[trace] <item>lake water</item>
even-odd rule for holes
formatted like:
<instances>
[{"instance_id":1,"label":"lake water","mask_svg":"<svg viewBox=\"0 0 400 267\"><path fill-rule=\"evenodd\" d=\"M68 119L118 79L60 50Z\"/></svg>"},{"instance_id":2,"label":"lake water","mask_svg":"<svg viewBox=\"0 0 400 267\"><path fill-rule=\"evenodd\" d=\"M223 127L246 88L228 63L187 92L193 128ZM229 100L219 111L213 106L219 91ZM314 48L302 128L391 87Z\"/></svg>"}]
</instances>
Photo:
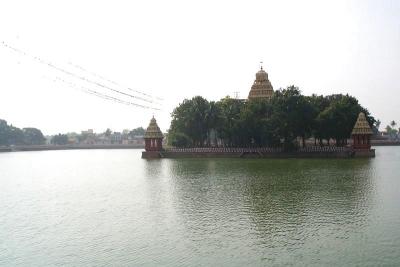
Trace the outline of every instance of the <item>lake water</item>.
<instances>
[{"instance_id":1,"label":"lake water","mask_svg":"<svg viewBox=\"0 0 400 267\"><path fill-rule=\"evenodd\" d=\"M0 266L263 266L267 265L326 266L400 266L400 147L378 147L375 159L181 159L141 160L141 150L85 150L0 153Z\"/></svg>"}]
</instances>

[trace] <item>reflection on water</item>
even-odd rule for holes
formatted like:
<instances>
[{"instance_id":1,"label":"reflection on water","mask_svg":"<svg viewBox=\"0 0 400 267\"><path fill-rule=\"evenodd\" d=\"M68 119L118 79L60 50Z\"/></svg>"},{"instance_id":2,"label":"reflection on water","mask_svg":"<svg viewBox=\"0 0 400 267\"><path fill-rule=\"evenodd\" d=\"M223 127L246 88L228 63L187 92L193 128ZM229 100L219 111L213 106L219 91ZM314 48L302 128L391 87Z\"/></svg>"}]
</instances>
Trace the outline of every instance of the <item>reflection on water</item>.
<instances>
[{"instance_id":1,"label":"reflection on water","mask_svg":"<svg viewBox=\"0 0 400 267\"><path fill-rule=\"evenodd\" d=\"M270 249L271 257L265 255L261 258L277 263L276 256L281 254L282 249L301 250L305 243L331 235L337 238L346 238L347 232L365 226L372 199L371 159L355 160L267 160L263 159L239 160L182 159L180 160L171 160L163 166L173 174L174 192L176 211L183 220L187 234L199 238L198 242L204 241L204 246L209 248L209 253L220 248L220 240L226 240L238 247L244 246L252 251ZM204 236L200 233L206 233L217 238L213 241L208 235Z\"/></svg>"},{"instance_id":2,"label":"reflection on water","mask_svg":"<svg viewBox=\"0 0 400 267\"><path fill-rule=\"evenodd\" d=\"M379 148L375 159L336 160L332 159L181 159L141 160L139 151L106 150L102 151L64 151L0 154L0 183L3 193L0 198L0 265L43 266L91 266L95 265L140 266L219 266L302 265L397 265L400 260L400 194L400 183L398 179L400 154L396 148Z\"/></svg>"}]
</instances>

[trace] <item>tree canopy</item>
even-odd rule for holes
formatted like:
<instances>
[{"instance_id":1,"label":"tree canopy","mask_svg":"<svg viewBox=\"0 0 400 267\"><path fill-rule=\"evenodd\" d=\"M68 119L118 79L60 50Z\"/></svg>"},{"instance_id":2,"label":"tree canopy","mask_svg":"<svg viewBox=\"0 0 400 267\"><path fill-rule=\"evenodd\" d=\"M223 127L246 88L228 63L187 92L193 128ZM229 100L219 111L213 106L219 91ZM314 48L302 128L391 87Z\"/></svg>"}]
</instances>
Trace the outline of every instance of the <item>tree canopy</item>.
<instances>
[{"instance_id":1,"label":"tree canopy","mask_svg":"<svg viewBox=\"0 0 400 267\"><path fill-rule=\"evenodd\" d=\"M140 127L136 128L130 131L129 134L131 137L140 136L144 136L145 132L145 129L143 127Z\"/></svg>"},{"instance_id":2,"label":"tree canopy","mask_svg":"<svg viewBox=\"0 0 400 267\"><path fill-rule=\"evenodd\" d=\"M44 144L45 139L42 133L39 129L33 128L25 128L21 129L7 124L7 121L0 119L0 145L6 145L4 146L13 145L37 145Z\"/></svg>"},{"instance_id":3,"label":"tree canopy","mask_svg":"<svg viewBox=\"0 0 400 267\"><path fill-rule=\"evenodd\" d=\"M65 134L57 134L59 135L54 135L51 139L51 144L56 145L64 145L68 144L69 140L68 136Z\"/></svg>"},{"instance_id":4,"label":"tree canopy","mask_svg":"<svg viewBox=\"0 0 400 267\"><path fill-rule=\"evenodd\" d=\"M227 97L216 102L207 100L200 96L196 96L191 99L186 99L173 110L171 124L168 135L168 143L173 146L180 147L198 147L214 145L219 145L232 147L245 146L282 146L289 151L299 144L295 141L300 138L304 147L306 138L313 137L322 145L322 140L334 139L339 146L345 145L359 113L364 112L370 125L375 124L375 119L369 114L368 110L360 105L357 99L351 96L341 94L325 96L318 95L304 96L298 88L293 85L275 92L271 99L254 99L246 101Z\"/></svg>"}]
</instances>

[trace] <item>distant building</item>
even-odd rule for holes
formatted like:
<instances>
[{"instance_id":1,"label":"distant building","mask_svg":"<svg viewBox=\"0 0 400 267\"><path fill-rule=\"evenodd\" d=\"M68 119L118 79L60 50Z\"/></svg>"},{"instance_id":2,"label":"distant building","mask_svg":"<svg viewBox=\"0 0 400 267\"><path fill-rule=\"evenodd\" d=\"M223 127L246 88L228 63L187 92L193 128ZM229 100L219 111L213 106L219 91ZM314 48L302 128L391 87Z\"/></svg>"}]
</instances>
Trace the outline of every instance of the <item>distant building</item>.
<instances>
[{"instance_id":1,"label":"distant building","mask_svg":"<svg viewBox=\"0 0 400 267\"><path fill-rule=\"evenodd\" d=\"M94 136L87 136L87 137L79 143L83 144L92 145L96 144L96 140Z\"/></svg>"},{"instance_id":2,"label":"distant building","mask_svg":"<svg viewBox=\"0 0 400 267\"><path fill-rule=\"evenodd\" d=\"M256 74L256 78L253 84L249 93L248 98L249 100L253 99L262 98L270 99L272 96L274 91L271 82L269 81L267 72L264 71L262 65L260 69Z\"/></svg>"},{"instance_id":3,"label":"distant building","mask_svg":"<svg viewBox=\"0 0 400 267\"><path fill-rule=\"evenodd\" d=\"M74 133L67 133L68 141L69 144L75 144L79 143L79 141L78 134Z\"/></svg>"},{"instance_id":4,"label":"distant building","mask_svg":"<svg viewBox=\"0 0 400 267\"><path fill-rule=\"evenodd\" d=\"M93 129L89 129L86 131L82 131L81 134L84 135L93 135L94 133Z\"/></svg>"},{"instance_id":5,"label":"distant building","mask_svg":"<svg viewBox=\"0 0 400 267\"><path fill-rule=\"evenodd\" d=\"M51 140L53 136L47 136L49 135L45 136L45 140L46 138L45 143L47 145L51 145Z\"/></svg>"},{"instance_id":6,"label":"distant building","mask_svg":"<svg viewBox=\"0 0 400 267\"><path fill-rule=\"evenodd\" d=\"M93 129L89 129L86 131L81 131L80 144L87 144L92 145L96 143L96 138Z\"/></svg>"},{"instance_id":7,"label":"distant building","mask_svg":"<svg viewBox=\"0 0 400 267\"><path fill-rule=\"evenodd\" d=\"M111 142L110 137L106 136L103 132L102 134L98 134L96 137L96 144L100 144L105 145L111 144Z\"/></svg>"},{"instance_id":8,"label":"distant building","mask_svg":"<svg viewBox=\"0 0 400 267\"><path fill-rule=\"evenodd\" d=\"M136 136L132 137L129 141L129 144L142 145L146 144L145 143L144 140L144 136Z\"/></svg>"},{"instance_id":9,"label":"distant building","mask_svg":"<svg viewBox=\"0 0 400 267\"><path fill-rule=\"evenodd\" d=\"M131 130L127 129L124 129L122 132L123 135L128 135L129 134Z\"/></svg>"},{"instance_id":10,"label":"distant building","mask_svg":"<svg viewBox=\"0 0 400 267\"><path fill-rule=\"evenodd\" d=\"M112 132L111 139L111 144L122 144L122 134L119 132L114 132L113 134Z\"/></svg>"}]
</instances>

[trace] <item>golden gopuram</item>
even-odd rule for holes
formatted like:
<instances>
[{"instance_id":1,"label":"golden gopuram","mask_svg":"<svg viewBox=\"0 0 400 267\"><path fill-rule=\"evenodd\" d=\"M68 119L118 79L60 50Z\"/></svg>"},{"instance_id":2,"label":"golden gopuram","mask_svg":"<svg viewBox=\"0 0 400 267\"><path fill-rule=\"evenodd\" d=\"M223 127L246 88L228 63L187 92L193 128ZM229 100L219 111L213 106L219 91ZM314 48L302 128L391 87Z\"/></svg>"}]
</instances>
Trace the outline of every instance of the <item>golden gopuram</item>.
<instances>
[{"instance_id":1,"label":"golden gopuram","mask_svg":"<svg viewBox=\"0 0 400 267\"><path fill-rule=\"evenodd\" d=\"M271 82L269 81L267 72L263 70L263 69L262 65L260 69L256 74L256 78L253 84L249 93L248 98L249 100L254 99L261 98L265 98L269 99L272 97L273 93L273 88Z\"/></svg>"},{"instance_id":2,"label":"golden gopuram","mask_svg":"<svg viewBox=\"0 0 400 267\"><path fill-rule=\"evenodd\" d=\"M375 157L375 150L371 148L371 136L374 134L370 126L364 113L362 111L358 116L357 120L351 133L352 143L352 147L354 151L354 156L359 157Z\"/></svg>"}]
</instances>

